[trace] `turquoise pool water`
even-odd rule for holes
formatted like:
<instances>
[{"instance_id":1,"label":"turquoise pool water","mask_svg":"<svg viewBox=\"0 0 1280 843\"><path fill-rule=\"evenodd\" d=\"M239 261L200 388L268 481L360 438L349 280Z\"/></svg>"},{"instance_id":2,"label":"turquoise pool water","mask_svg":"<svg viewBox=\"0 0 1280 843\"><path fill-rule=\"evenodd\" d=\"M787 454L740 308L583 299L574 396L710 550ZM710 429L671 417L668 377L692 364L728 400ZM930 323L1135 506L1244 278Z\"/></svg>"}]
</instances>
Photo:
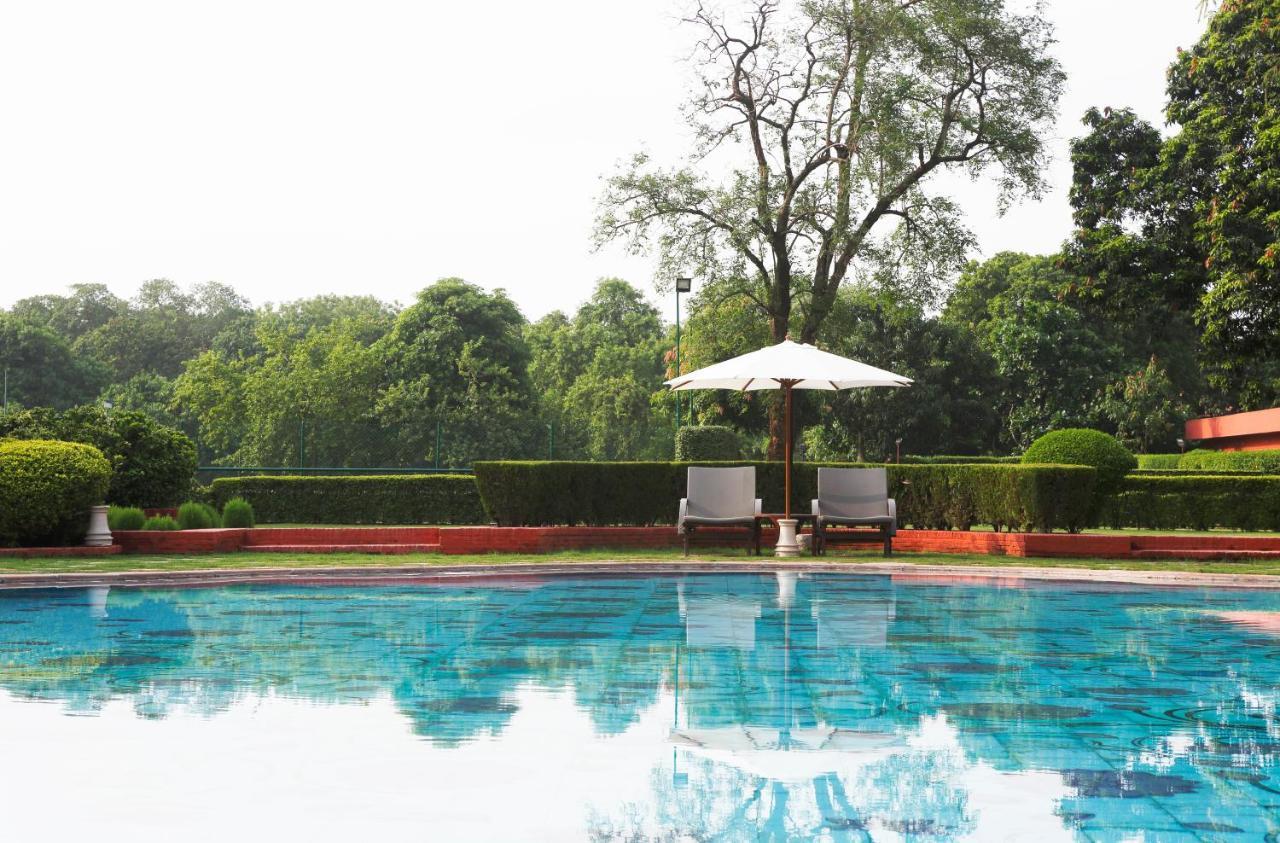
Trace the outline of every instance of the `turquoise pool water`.
<instances>
[{"instance_id":1,"label":"turquoise pool water","mask_svg":"<svg viewBox=\"0 0 1280 843\"><path fill-rule=\"evenodd\" d=\"M1012 580L998 586L854 576L701 575L472 581L446 585L237 587L172 590L91 589L0 592L0 816L6 839L23 840L868 840L1280 840L1280 593L1037 584Z\"/></svg>"}]
</instances>

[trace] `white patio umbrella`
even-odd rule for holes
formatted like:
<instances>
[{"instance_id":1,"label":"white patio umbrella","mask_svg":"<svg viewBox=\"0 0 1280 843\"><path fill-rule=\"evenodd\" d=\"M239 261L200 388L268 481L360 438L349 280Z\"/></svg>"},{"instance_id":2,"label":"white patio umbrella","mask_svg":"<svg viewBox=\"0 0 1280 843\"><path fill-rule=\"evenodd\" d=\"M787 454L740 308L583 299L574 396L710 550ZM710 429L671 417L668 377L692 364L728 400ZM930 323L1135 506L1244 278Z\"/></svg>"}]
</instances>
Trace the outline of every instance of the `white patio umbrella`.
<instances>
[{"instance_id":1,"label":"white patio umbrella","mask_svg":"<svg viewBox=\"0 0 1280 843\"><path fill-rule=\"evenodd\" d=\"M785 480L784 519L790 520L792 457L791 451L792 389L811 389L833 391L864 387L904 387L912 385L911 379L860 362L823 351L812 345L787 341L764 348L679 376L665 382L672 390L727 389L750 391L781 389L785 390Z\"/></svg>"}]
</instances>

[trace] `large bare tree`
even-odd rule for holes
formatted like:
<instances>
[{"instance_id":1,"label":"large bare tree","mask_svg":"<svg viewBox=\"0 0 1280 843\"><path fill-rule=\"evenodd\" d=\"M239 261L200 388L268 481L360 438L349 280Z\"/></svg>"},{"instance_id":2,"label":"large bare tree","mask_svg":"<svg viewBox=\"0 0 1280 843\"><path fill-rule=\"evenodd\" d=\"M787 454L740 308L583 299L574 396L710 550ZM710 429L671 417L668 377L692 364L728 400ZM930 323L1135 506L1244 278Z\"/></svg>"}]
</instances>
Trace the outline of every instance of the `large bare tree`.
<instances>
[{"instance_id":1,"label":"large bare tree","mask_svg":"<svg viewBox=\"0 0 1280 843\"><path fill-rule=\"evenodd\" d=\"M692 63L697 77L685 109L696 139L686 160L673 167L656 166L645 153L634 156L609 180L599 210L597 236L602 241L624 238L635 251L659 253L661 285L676 275L695 271L720 299L743 296L757 307L777 342L796 331L802 341L814 342L845 280L867 276L925 300L938 292L937 278L951 274L973 242L953 201L925 187L946 169L996 179L1003 204L1020 194L1039 195L1047 162L1042 137L1052 124L1065 75L1049 52L1053 33L1037 2L1017 13L1003 0L756 0L738 19L699 4L685 19L699 34ZM776 412L771 415L771 453L781 450L781 423Z\"/></svg>"}]
</instances>

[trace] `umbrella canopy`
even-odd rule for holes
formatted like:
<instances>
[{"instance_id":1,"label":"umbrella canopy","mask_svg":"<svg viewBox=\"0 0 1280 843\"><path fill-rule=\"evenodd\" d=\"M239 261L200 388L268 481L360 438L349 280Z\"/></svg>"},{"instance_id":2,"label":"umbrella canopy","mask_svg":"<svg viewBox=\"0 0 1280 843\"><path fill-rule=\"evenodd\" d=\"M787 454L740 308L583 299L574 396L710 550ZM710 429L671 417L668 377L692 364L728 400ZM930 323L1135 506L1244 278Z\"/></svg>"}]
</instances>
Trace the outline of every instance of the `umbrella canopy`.
<instances>
[{"instance_id":1,"label":"umbrella canopy","mask_svg":"<svg viewBox=\"0 0 1280 843\"><path fill-rule=\"evenodd\" d=\"M674 390L711 389L727 389L749 391L787 388L814 389L831 391L863 387L903 387L912 385L911 379L860 362L823 351L812 345L785 340L781 343L752 352L679 376L664 382Z\"/></svg>"},{"instance_id":2,"label":"umbrella canopy","mask_svg":"<svg viewBox=\"0 0 1280 843\"><path fill-rule=\"evenodd\" d=\"M860 362L823 351L812 345L787 341L739 356L677 377L664 382L673 390L712 389L731 389L741 391L782 389L786 392L785 479L784 517L790 518L791 476L791 391L796 388L835 391L851 388L872 387L904 387L912 385L911 379Z\"/></svg>"}]
</instances>

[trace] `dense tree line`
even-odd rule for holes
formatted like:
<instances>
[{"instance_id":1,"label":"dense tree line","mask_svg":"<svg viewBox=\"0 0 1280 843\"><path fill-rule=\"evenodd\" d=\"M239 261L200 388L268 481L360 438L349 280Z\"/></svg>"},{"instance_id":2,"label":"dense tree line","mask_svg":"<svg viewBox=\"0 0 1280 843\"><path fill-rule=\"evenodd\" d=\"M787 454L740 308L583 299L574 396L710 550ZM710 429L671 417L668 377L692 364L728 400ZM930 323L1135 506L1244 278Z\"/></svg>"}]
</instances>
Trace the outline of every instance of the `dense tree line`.
<instances>
[{"instance_id":1,"label":"dense tree line","mask_svg":"<svg viewBox=\"0 0 1280 843\"><path fill-rule=\"evenodd\" d=\"M843 284L821 279L822 249L786 266L786 308L772 307L781 292L774 270L762 279L726 255L752 250L723 228L708 231L654 230L669 264L706 239L730 238L704 254L680 354L686 371L770 343L786 332L916 379L914 388L801 396L799 445L813 458L881 458L893 455L898 438L905 453L1012 453L1053 427L1090 426L1114 432L1139 451L1171 451L1188 415L1273 406L1280 397L1280 0L1236 0L1216 10L1200 43L1178 55L1168 74L1168 131L1163 133L1126 108L1091 108L1072 147L1074 232L1056 255L1005 253L965 264L959 256L964 238L953 217L934 217L941 240L897 214L908 249L891 232ZM638 288L606 278L574 313L553 312L530 323L505 294L447 278L428 286L405 308L367 297L323 296L255 308L225 284L207 283L185 290L167 281L149 281L128 301L97 284L74 285L66 294L29 297L0 313L0 366L6 367L9 408L95 403L144 413L184 430L198 442L201 461L245 465L464 465L481 458L649 459L671 456L676 404L661 382L675 374L674 329ZM693 393L681 421L728 424L741 431L746 456L770 450L770 394ZM666 210L674 198L713 200L717 194L690 174L647 174L639 163L613 181L613 189L634 188ZM611 198L602 223L644 228L646 213ZM1003 31L1010 41L988 44L994 61L1041 38L1037 31ZM891 17L844 22L872 29L847 34L855 47L877 27L902 24ZM731 189L715 206L726 213L756 213ZM945 199L913 194L913 213L947 210ZM1000 3L972 0L1004 28ZM1024 137L1023 161L1038 161L1038 146ZM766 214L780 198L771 182L764 194ZM1057 85L1056 66L1040 68Z\"/></svg>"}]
</instances>

